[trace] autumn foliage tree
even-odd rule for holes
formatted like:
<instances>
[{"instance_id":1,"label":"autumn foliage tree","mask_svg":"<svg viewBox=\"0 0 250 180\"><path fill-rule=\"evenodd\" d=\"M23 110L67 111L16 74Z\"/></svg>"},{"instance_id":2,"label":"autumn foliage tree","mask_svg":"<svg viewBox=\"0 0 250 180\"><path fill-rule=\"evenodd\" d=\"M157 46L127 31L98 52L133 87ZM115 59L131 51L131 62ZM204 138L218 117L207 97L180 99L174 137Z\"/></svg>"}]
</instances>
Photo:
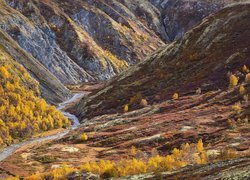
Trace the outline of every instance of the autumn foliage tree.
<instances>
[{"instance_id":1,"label":"autumn foliage tree","mask_svg":"<svg viewBox=\"0 0 250 180\"><path fill-rule=\"evenodd\" d=\"M246 83L250 83L250 73L246 74L246 75L245 79Z\"/></svg>"},{"instance_id":2,"label":"autumn foliage tree","mask_svg":"<svg viewBox=\"0 0 250 180\"><path fill-rule=\"evenodd\" d=\"M236 76L232 74L230 77L230 79L229 88L233 88L238 85L238 81L239 81L238 77L236 77Z\"/></svg>"},{"instance_id":3,"label":"autumn foliage tree","mask_svg":"<svg viewBox=\"0 0 250 180\"><path fill-rule=\"evenodd\" d=\"M147 159L148 160L134 158L130 159L122 159L116 162L107 160L102 160L99 162L88 162L84 164L80 167L82 170L101 175L101 177L105 178L114 177L119 177L137 174L156 172L160 172L174 170L185 166L189 164L203 164L207 163L207 155L205 149L204 149L202 140L199 140L197 144L193 144L189 145L188 143L182 145L180 149L174 148L171 154L164 156L156 155ZM135 147L132 147L129 154L134 155L138 151Z\"/></svg>"},{"instance_id":4,"label":"autumn foliage tree","mask_svg":"<svg viewBox=\"0 0 250 180\"><path fill-rule=\"evenodd\" d=\"M88 137L86 133L84 133L80 136L80 140L83 141L83 142L88 140Z\"/></svg>"},{"instance_id":5,"label":"autumn foliage tree","mask_svg":"<svg viewBox=\"0 0 250 180\"><path fill-rule=\"evenodd\" d=\"M242 68L242 71L247 74L248 72L249 74L249 70L247 66L245 64Z\"/></svg>"},{"instance_id":6,"label":"autumn foliage tree","mask_svg":"<svg viewBox=\"0 0 250 180\"><path fill-rule=\"evenodd\" d=\"M24 68L20 66L15 66L14 68L12 64L2 64L0 67L0 146L5 144L9 145L15 140L19 140L30 137L34 134L49 130L56 128L60 128L70 126L70 122L61 112L57 111L55 107L47 104L43 99L37 96L40 96L39 85L36 81L32 79Z\"/></svg>"},{"instance_id":7,"label":"autumn foliage tree","mask_svg":"<svg viewBox=\"0 0 250 180\"><path fill-rule=\"evenodd\" d=\"M178 93L174 93L172 97L173 100L175 100L179 99L179 94Z\"/></svg>"},{"instance_id":8,"label":"autumn foliage tree","mask_svg":"<svg viewBox=\"0 0 250 180\"><path fill-rule=\"evenodd\" d=\"M124 107L124 113L127 113L129 110L129 105L127 103Z\"/></svg>"},{"instance_id":9,"label":"autumn foliage tree","mask_svg":"<svg viewBox=\"0 0 250 180\"><path fill-rule=\"evenodd\" d=\"M245 89L244 85L240 85L239 90L240 95L244 95L246 93L246 89Z\"/></svg>"},{"instance_id":10,"label":"autumn foliage tree","mask_svg":"<svg viewBox=\"0 0 250 180\"><path fill-rule=\"evenodd\" d=\"M208 155L204 147L203 141L201 139L196 143L189 144L189 143L182 144L180 148L174 148L169 155L163 156L157 154L150 156L146 153L145 157L140 158L136 158L135 155L139 152L144 153L133 146L130 151L129 149L129 154L126 158L122 158L116 161L106 160L87 162L83 164L79 167L75 168L70 167L64 164L62 167L52 170L52 171L40 174L38 173L31 176L24 178L29 180L34 179L66 179L71 174L76 172L81 173L82 170L84 173L89 172L100 175L100 179L108 179L112 177L119 179L119 177L127 176L146 173L156 173L169 171L176 170L182 167L186 166L190 164L205 164L209 162L216 162L222 160L231 159L237 157L237 153L235 150L231 149L222 150L218 155L214 156Z\"/></svg>"}]
</instances>

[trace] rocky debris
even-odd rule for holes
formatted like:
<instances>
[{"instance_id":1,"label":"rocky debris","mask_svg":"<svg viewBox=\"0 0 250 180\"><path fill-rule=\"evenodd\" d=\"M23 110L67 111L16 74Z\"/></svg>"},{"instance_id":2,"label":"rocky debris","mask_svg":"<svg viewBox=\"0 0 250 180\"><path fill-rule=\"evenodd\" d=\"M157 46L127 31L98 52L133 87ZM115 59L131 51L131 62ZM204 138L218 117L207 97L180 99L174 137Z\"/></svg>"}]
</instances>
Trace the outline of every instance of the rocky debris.
<instances>
[{"instance_id":1,"label":"rocky debris","mask_svg":"<svg viewBox=\"0 0 250 180\"><path fill-rule=\"evenodd\" d=\"M89 180L99 180L100 178L99 176L94 174L88 173L75 172L67 176L67 179L70 180L80 179Z\"/></svg>"},{"instance_id":2,"label":"rocky debris","mask_svg":"<svg viewBox=\"0 0 250 180\"><path fill-rule=\"evenodd\" d=\"M79 151L79 149L74 147L63 147L61 151L65 152L74 153Z\"/></svg>"}]
</instances>

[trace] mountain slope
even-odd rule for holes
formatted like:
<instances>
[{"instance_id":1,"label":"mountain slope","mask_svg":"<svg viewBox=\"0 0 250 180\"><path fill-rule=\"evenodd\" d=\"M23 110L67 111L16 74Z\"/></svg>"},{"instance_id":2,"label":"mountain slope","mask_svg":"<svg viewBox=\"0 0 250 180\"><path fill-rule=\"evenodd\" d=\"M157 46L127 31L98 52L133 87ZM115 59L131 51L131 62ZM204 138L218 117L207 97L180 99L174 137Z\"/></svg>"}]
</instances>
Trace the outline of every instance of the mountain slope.
<instances>
[{"instance_id":1,"label":"mountain slope","mask_svg":"<svg viewBox=\"0 0 250 180\"><path fill-rule=\"evenodd\" d=\"M161 25L164 29L164 33L161 34L161 37L169 41L177 40L178 39L183 36L183 34L198 23L204 18L210 14L214 13L223 8L227 4L233 2L231 1L226 1L196 0L180 0L182 1L174 0L167 0L169 1L161 0L149 0L159 9L161 16Z\"/></svg>"},{"instance_id":2,"label":"mountain slope","mask_svg":"<svg viewBox=\"0 0 250 180\"><path fill-rule=\"evenodd\" d=\"M17 142L17 140L23 140L30 137L35 134L38 133L56 128L60 128L70 126L70 122L61 112L57 111L55 107L47 104L40 96L40 92L39 83L32 78L30 76L23 66L19 65L13 58L6 50L4 46L0 46L0 91L1 95L0 100L0 150L3 146L12 144Z\"/></svg>"},{"instance_id":3,"label":"mountain slope","mask_svg":"<svg viewBox=\"0 0 250 180\"><path fill-rule=\"evenodd\" d=\"M221 88L227 88L228 84L227 73L231 72L234 73L245 64L250 66L249 53L249 42L245 40L249 38L250 25L248 20L250 15L249 8L249 4L226 8L214 15L207 18L200 24L189 32L185 34L183 38L162 48L150 56L144 61L121 74L117 77L105 88L92 96L87 100L82 100L78 107L77 111L80 117L92 117L96 115L123 111L123 106L129 103L130 98L139 93L152 104L156 95L160 96L161 100L170 99L174 92L179 92L181 96L190 93L195 92L198 87L205 91ZM131 107L132 109L137 107Z\"/></svg>"},{"instance_id":4,"label":"mountain slope","mask_svg":"<svg viewBox=\"0 0 250 180\"><path fill-rule=\"evenodd\" d=\"M207 15L217 11L224 6L228 2L210 2L209 0L199 1L181 1L173 0L169 1L119 0L91 0L83 1L55 0L51 1L45 0L1 0L1 13L0 28L9 35L22 47L24 51L28 52L42 64L64 84L75 84L99 80L107 80L124 70L129 66L137 63L141 60L164 44L179 38L189 29Z\"/></svg>"},{"instance_id":5,"label":"mountain slope","mask_svg":"<svg viewBox=\"0 0 250 180\"><path fill-rule=\"evenodd\" d=\"M50 1L42 0L38 1L28 0L17 1L7 0L7 7L12 15L5 15L2 28L16 40L24 50L30 53L36 58L56 76L59 80L65 84L72 84L97 80L104 80L113 76L126 68L129 64L133 64L139 61L142 57L151 52L164 43L151 31L146 28L142 24L124 17L124 15L118 12L106 3L101 1L97 3L90 1ZM15 23L15 28L9 25ZM129 10L125 9L125 13Z\"/></svg>"},{"instance_id":6,"label":"mountain slope","mask_svg":"<svg viewBox=\"0 0 250 180\"><path fill-rule=\"evenodd\" d=\"M64 87L64 85L52 74L36 59L26 52L9 36L4 32L0 30L0 43L1 47L11 55L13 59L17 60L16 61L24 66L34 78L40 82L40 85L42 97L44 97L48 102L53 103L57 103L66 100L70 95L70 93L68 89Z\"/></svg>"}]
</instances>

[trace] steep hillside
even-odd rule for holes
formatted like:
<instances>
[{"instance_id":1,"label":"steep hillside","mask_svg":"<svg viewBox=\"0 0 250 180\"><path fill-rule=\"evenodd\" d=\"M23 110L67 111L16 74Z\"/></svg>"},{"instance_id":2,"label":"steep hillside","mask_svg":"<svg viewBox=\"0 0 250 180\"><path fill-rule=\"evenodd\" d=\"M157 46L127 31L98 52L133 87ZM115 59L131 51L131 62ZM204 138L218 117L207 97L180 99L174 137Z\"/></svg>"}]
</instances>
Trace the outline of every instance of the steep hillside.
<instances>
[{"instance_id":1,"label":"steep hillside","mask_svg":"<svg viewBox=\"0 0 250 180\"><path fill-rule=\"evenodd\" d=\"M55 0L51 1L43 0L1 0L1 11L0 28L14 39L25 51L29 53L42 64L64 84L74 84L99 80L106 80L121 72L129 66L137 63L159 47L182 36L185 32L199 22L206 16L221 9L229 1L223 2L212 2L208 0L198 1L199 0L191 1L187 0L183 1L173 0L169 1L119 0L91 0L83 1Z\"/></svg>"},{"instance_id":2,"label":"steep hillside","mask_svg":"<svg viewBox=\"0 0 250 180\"><path fill-rule=\"evenodd\" d=\"M124 0L120 2L122 2L138 17L149 27L155 31L158 36L165 41L170 42L178 39L188 30L198 23L205 17L212 13L216 12L230 2L226 1L196 0L149 0L145 1L141 0Z\"/></svg>"},{"instance_id":3,"label":"steep hillside","mask_svg":"<svg viewBox=\"0 0 250 180\"><path fill-rule=\"evenodd\" d=\"M248 40L250 28L249 20L249 4L246 5L239 5L227 8L212 16L206 19L196 27L184 35L182 39L165 46L150 56L144 61L126 71L117 77L104 89L84 100L79 104L77 112L82 119L98 115L123 111L123 106L129 103L131 98L139 94L151 104L155 103L155 99L162 101L171 98L174 92L178 93L182 96L195 92L199 87L203 93L211 90L224 89L228 89L228 74L237 72L244 64L250 66L249 52L250 53ZM135 104L130 107L132 109L139 108Z\"/></svg>"},{"instance_id":4,"label":"steep hillside","mask_svg":"<svg viewBox=\"0 0 250 180\"><path fill-rule=\"evenodd\" d=\"M156 6L159 10L161 15L160 19L161 21L161 25L163 28L163 33L161 33L161 37L167 41L171 41L176 40L183 36L183 34L189 30L191 28L198 23L204 18L210 14L217 12L219 10L229 3L233 2L237 2L236 1L220 0L216 1L206 0L199 0L201 1L193 0L194 1L186 0L171 0L167 1L163 0L149 0L150 2Z\"/></svg>"},{"instance_id":5,"label":"steep hillside","mask_svg":"<svg viewBox=\"0 0 250 180\"><path fill-rule=\"evenodd\" d=\"M69 120L60 112L53 106L48 105L44 100L40 98L40 92L39 83L30 77L30 76L23 66L19 65L6 50L4 47L0 46L0 95L1 93L0 102L0 149L4 146L17 142L17 140L23 140L30 137L35 134L38 133L56 128L68 127L70 124Z\"/></svg>"},{"instance_id":6,"label":"steep hillside","mask_svg":"<svg viewBox=\"0 0 250 180\"><path fill-rule=\"evenodd\" d=\"M35 79L39 81L41 90L42 97L43 97L49 102L53 104L61 102L67 99L70 95L70 93L68 89L64 87L64 85L52 74L36 59L22 49L9 35L4 32L0 30L0 46L2 47L2 51L6 51L11 57L19 63L23 65Z\"/></svg>"},{"instance_id":7,"label":"steep hillside","mask_svg":"<svg viewBox=\"0 0 250 180\"><path fill-rule=\"evenodd\" d=\"M66 84L72 84L97 80L104 80L109 78L128 67L128 65L135 64L147 54L164 44L155 34L141 23L126 17L128 10L123 8L121 13L114 9L114 8L104 1L98 1L98 4L94 1L53 1L39 0L41 1L25 0L19 1L7 0L8 5L5 6L13 13L4 15L2 28L16 40L22 48L33 55L59 79ZM15 23L14 27L10 25Z\"/></svg>"}]
</instances>

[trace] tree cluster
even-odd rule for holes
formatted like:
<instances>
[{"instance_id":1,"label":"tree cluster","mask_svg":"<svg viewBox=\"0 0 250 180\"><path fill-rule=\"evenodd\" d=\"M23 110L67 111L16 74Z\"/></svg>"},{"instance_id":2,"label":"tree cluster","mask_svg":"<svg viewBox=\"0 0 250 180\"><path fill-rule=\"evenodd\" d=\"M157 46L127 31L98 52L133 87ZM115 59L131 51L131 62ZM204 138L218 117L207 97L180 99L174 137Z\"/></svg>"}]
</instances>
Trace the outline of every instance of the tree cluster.
<instances>
[{"instance_id":1,"label":"tree cluster","mask_svg":"<svg viewBox=\"0 0 250 180\"><path fill-rule=\"evenodd\" d=\"M30 137L34 134L53 129L65 127L70 126L70 121L59 111L53 106L49 105L41 98L39 98L40 95L38 83L30 77L26 70L22 67L17 67L13 65L9 64L5 64L0 66L0 146L5 144L7 145L11 144L15 140L21 140Z\"/></svg>"}]
</instances>

